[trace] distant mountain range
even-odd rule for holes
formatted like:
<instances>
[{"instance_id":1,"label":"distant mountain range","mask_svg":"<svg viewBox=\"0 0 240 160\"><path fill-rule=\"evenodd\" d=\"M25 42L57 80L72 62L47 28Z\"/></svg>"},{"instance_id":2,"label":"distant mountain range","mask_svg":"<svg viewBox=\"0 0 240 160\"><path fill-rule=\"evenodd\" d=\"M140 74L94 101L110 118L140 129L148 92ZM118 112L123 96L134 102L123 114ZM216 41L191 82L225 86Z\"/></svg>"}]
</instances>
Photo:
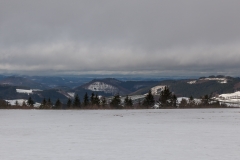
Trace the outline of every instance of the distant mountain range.
<instances>
[{"instance_id":1,"label":"distant mountain range","mask_svg":"<svg viewBox=\"0 0 240 160\"><path fill-rule=\"evenodd\" d=\"M6 77L2 76L0 79L0 99L26 99L30 96L35 100L33 101L41 102L43 98L50 99L54 102L59 98L65 104L68 98L73 98L77 93L81 99L87 91L89 95L93 92L99 95L106 96L111 96L116 94L125 95L142 95L147 93L151 89L154 94L159 94L161 90L165 86L169 86L171 91L175 93L178 96L182 96L187 97L192 96L197 98L204 95L216 94L229 93L240 90L240 78L227 77L223 76L218 76L202 77L198 79L189 79L149 81L133 81L129 80L125 81L112 78L96 79L90 80L86 78L86 79L81 80L81 78L73 77L74 78L69 77L65 78L57 77L31 77L23 76L25 77L16 76ZM17 89L29 90L25 92L17 92Z\"/></svg>"},{"instance_id":2,"label":"distant mountain range","mask_svg":"<svg viewBox=\"0 0 240 160\"><path fill-rule=\"evenodd\" d=\"M48 86L41 83L36 82L30 79L24 77L20 77L10 76L12 77L7 77L1 80L0 81L0 85L6 85L15 86L26 87L34 89L46 89L50 88Z\"/></svg>"}]
</instances>

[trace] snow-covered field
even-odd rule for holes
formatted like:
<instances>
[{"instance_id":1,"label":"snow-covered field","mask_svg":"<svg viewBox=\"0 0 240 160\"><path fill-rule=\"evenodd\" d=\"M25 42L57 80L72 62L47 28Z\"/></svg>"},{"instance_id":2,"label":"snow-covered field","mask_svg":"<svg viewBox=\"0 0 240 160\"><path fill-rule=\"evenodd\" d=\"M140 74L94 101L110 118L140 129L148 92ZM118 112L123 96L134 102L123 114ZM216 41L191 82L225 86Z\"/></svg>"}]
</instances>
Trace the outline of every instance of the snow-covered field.
<instances>
[{"instance_id":1,"label":"snow-covered field","mask_svg":"<svg viewBox=\"0 0 240 160\"><path fill-rule=\"evenodd\" d=\"M3 160L99 160L239 160L240 150L240 109L175 109L173 110L81 110L66 110L62 111L48 110L0 110L0 159Z\"/></svg>"}]
</instances>

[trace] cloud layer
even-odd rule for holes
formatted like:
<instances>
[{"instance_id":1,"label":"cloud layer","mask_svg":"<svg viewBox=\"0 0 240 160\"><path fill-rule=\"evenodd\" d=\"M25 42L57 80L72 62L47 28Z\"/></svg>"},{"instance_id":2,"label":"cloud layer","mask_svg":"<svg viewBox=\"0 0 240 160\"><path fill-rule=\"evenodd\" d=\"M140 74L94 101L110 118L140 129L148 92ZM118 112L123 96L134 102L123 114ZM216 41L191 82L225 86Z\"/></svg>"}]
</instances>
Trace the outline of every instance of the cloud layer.
<instances>
[{"instance_id":1,"label":"cloud layer","mask_svg":"<svg viewBox=\"0 0 240 160\"><path fill-rule=\"evenodd\" d=\"M28 0L20 1L10 0L6 1L0 0L0 72L39 74L85 74L89 73L98 74L127 74L150 75L194 75L225 74L237 76L240 74L238 70L240 66L240 23L239 19L240 11L240 1L236 0L214 0L210 1L204 0L163 1L153 0L148 1L142 0L103 1L53 0L49 1L43 0L35 2Z\"/></svg>"}]
</instances>

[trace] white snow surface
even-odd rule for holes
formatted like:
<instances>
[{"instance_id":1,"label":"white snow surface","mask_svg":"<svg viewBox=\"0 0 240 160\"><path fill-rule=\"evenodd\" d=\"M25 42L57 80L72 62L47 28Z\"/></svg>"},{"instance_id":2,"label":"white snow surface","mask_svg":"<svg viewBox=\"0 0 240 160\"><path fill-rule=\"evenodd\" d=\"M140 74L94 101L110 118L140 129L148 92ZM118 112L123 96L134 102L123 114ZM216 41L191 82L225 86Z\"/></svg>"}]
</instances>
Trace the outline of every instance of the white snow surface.
<instances>
[{"instance_id":1,"label":"white snow surface","mask_svg":"<svg viewBox=\"0 0 240 160\"><path fill-rule=\"evenodd\" d=\"M15 99L13 100L4 100L7 101L10 105L14 105L12 106L16 105L16 100L20 106L21 105L22 105L24 101L26 105L28 100L24 99Z\"/></svg>"},{"instance_id":2,"label":"white snow surface","mask_svg":"<svg viewBox=\"0 0 240 160\"><path fill-rule=\"evenodd\" d=\"M224 94L219 95L219 99L225 100L226 99L240 99L240 91L236 91L238 92Z\"/></svg>"},{"instance_id":3,"label":"white snow surface","mask_svg":"<svg viewBox=\"0 0 240 160\"><path fill-rule=\"evenodd\" d=\"M16 89L16 92L19 93L32 94L33 92L33 90L29 90L21 89Z\"/></svg>"},{"instance_id":4,"label":"white snow surface","mask_svg":"<svg viewBox=\"0 0 240 160\"><path fill-rule=\"evenodd\" d=\"M198 81L197 80L193 80L193 81L186 82L189 84L194 84Z\"/></svg>"},{"instance_id":5,"label":"white snow surface","mask_svg":"<svg viewBox=\"0 0 240 160\"><path fill-rule=\"evenodd\" d=\"M240 140L239 136L240 130L240 109L175 109L173 110L87 110L89 111L79 110L56 111L50 110L0 110L0 154L1 160L101 160L194 160L239 160Z\"/></svg>"},{"instance_id":6,"label":"white snow surface","mask_svg":"<svg viewBox=\"0 0 240 160\"><path fill-rule=\"evenodd\" d=\"M16 100L18 103L18 105L22 106L24 101L26 105L28 100L24 99L14 99L12 100L4 100L6 101L11 105L13 106L16 105ZM36 103L38 102L34 103L34 105L32 105L36 108L39 108L41 104L42 103Z\"/></svg>"},{"instance_id":7,"label":"white snow surface","mask_svg":"<svg viewBox=\"0 0 240 160\"><path fill-rule=\"evenodd\" d=\"M215 81L219 81L217 82L222 83L224 84L228 82L227 78L205 78L200 80L204 80Z\"/></svg>"},{"instance_id":8,"label":"white snow surface","mask_svg":"<svg viewBox=\"0 0 240 160\"><path fill-rule=\"evenodd\" d=\"M217 97L214 97L214 99L219 101L221 103L226 104L230 106L236 107L240 107L240 91L239 91L232 93L222 94Z\"/></svg>"},{"instance_id":9,"label":"white snow surface","mask_svg":"<svg viewBox=\"0 0 240 160\"><path fill-rule=\"evenodd\" d=\"M67 92L68 96L71 96L69 97L74 98L75 94L74 92Z\"/></svg>"},{"instance_id":10,"label":"white snow surface","mask_svg":"<svg viewBox=\"0 0 240 160\"><path fill-rule=\"evenodd\" d=\"M133 102L137 102L137 101L145 98L145 95L134 95L130 96L127 96L132 99ZM121 99L121 103L124 103L126 96L119 98ZM109 101L112 100L112 99L113 98L109 99Z\"/></svg>"},{"instance_id":11,"label":"white snow surface","mask_svg":"<svg viewBox=\"0 0 240 160\"><path fill-rule=\"evenodd\" d=\"M34 105L32 105L36 108L39 108L41 105L41 103L36 103L38 102L34 103Z\"/></svg>"},{"instance_id":12,"label":"white snow surface","mask_svg":"<svg viewBox=\"0 0 240 160\"><path fill-rule=\"evenodd\" d=\"M186 97L177 97L177 102L178 104L181 103L182 99L186 99L188 102L190 98ZM196 104L197 104L201 103L201 99L194 98L193 100L194 100Z\"/></svg>"},{"instance_id":13,"label":"white snow surface","mask_svg":"<svg viewBox=\"0 0 240 160\"><path fill-rule=\"evenodd\" d=\"M151 91L153 95L160 95L160 92L167 86L163 85L158 85L160 86L156 86L152 88L151 87Z\"/></svg>"}]
</instances>

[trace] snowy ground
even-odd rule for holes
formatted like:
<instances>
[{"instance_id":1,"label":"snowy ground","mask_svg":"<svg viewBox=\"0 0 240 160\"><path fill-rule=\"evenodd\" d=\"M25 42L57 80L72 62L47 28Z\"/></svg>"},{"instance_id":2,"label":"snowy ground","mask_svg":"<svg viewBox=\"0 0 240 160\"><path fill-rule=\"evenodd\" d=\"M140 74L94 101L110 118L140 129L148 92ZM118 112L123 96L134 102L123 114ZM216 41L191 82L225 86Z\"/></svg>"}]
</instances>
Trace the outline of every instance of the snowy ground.
<instances>
[{"instance_id":1,"label":"snowy ground","mask_svg":"<svg viewBox=\"0 0 240 160\"><path fill-rule=\"evenodd\" d=\"M183 109L181 110L175 109L173 110L116 110L84 111L80 110L76 111L72 110L61 111L47 110L0 110L0 159L3 160L167 160L239 160L240 151L240 109Z\"/></svg>"}]
</instances>

